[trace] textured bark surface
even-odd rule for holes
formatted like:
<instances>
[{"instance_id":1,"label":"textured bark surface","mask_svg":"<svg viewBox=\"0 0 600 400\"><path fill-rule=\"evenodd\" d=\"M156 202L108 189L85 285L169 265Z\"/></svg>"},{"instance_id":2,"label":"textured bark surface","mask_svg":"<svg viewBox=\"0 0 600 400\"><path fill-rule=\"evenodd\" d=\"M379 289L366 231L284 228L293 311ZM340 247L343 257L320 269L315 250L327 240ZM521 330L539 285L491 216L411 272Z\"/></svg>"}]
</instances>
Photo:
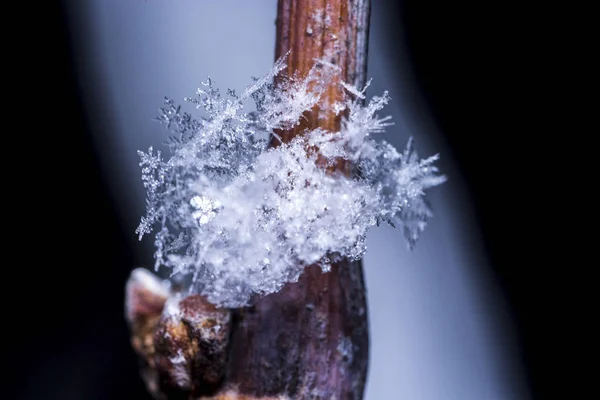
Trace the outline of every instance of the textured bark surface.
<instances>
[{"instance_id":1,"label":"textured bark surface","mask_svg":"<svg viewBox=\"0 0 600 400\"><path fill-rule=\"evenodd\" d=\"M366 298L361 262L341 261L333 266L330 272L324 273L316 266L308 268L297 282L286 285L280 292L256 299L253 307L235 312L227 381L241 393L262 397L282 395L294 399L362 399L366 377L368 360L368 328ZM276 59L290 52L285 73L305 76L315 63L315 59L323 59L342 68L341 79L358 87L364 86L365 81L369 7L367 1L280 0L278 6ZM276 132L285 143L305 130L320 127L330 131L339 131L342 117L316 108L305 114L300 125L291 130ZM342 100L342 87L335 80L324 94L324 101L329 104ZM346 174L350 174L350 166L340 160L335 169ZM271 144L278 145L278 139L272 139Z\"/></svg>"},{"instance_id":2,"label":"textured bark surface","mask_svg":"<svg viewBox=\"0 0 600 400\"><path fill-rule=\"evenodd\" d=\"M318 266L307 267L298 282L286 284L278 293L254 298L251 307L235 310L216 309L199 295L180 297L146 274L134 271L127 285L127 316L132 332L132 345L141 358L143 376L150 391L158 400L258 400L317 399L362 400L367 371L369 339L365 288L361 263L342 260L324 274ZM365 85L368 34L369 0L280 0L278 4L276 60L290 51L285 74L305 76L315 63L315 59L321 59L341 67L340 79L361 88ZM276 132L285 143L306 129L319 127L332 132L340 130L341 117L315 107L304 115L300 125L291 130ZM342 87L334 80L324 94L324 101L329 104L342 99ZM351 166L341 159L329 172L351 174ZM270 145L275 146L280 142L273 138Z\"/></svg>"},{"instance_id":3,"label":"textured bark surface","mask_svg":"<svg viewBox=\"0 0 600 400\"><path fill-rule=\"evenodd\" d=\"M295 399L362 399L368 359L368 332L364 286L361 265L357 263L343 262L335 265L329 273L322 273L319 267L309 267L297 283L288 284L280 292L257 300L254 307L237 312L232 339L228 380L240 393L251 394L257 397L282 395Z\"/></svg>"},{"instance_id":4,"label":"textured bark surface","mask_svg":"<svg viewBox=\"0 0 600 400\"><path fill-rule=\"evenodd\" d=\"M287 69L283 72L290 76L295 73L305 77L315 63L315 59L323 59L342 68L341 79L360 88L364 86L366 79L369 11L369 0L279 0L278 7L275 60L291 51L287 61ZM322 127L331 131L338 131L340 126L340 117L331 113L323 114L316 106L311 112L305 113L305 117L300 126L288 131L278 132L285 143L307 128ZM323 97L326 102L331 104L342 99L343 89L334 80ZM277 145L277 141L272 139L272 145Z\"/></svg>"}]
</instances>

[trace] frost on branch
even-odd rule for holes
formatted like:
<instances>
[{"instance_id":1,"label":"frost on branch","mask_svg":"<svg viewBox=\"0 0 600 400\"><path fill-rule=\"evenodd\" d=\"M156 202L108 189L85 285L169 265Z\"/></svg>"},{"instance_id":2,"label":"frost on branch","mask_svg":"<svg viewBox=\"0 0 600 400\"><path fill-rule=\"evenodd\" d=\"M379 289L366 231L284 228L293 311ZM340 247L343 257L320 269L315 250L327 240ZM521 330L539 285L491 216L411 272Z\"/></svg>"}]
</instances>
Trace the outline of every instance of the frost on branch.
<instances>
[{"instance_id":1,"label":"frost on branch","mask_svg":"<svg viewBox=\"0 0 600 400\"><path fill-rule=\"evenodd\" d=\"M389 125L389 117L379 118L376 114L390 101L387 92L370 100L366 106L361 105L366 87L361 90L344 83L346 97L343 102L330 105L321 100L321 94L339 71L335 66L318 60L306 78L290 77L274 86L272 80L286 65L280 59L267 75L257 80L240 95L230 91L223 97L210 79L202 84L195 97L185 99L204 112L196 118L166 98L158 120L167 125L172 135L169 142L171 157L165 161L151 147L147 153L140 152L143 182L147 192L147 213L136 230L140 237L155 230L155 267L166 266L175 274L193 275L192 289L204 295L215 305L234 307L246 305L253 294L275 293L287 282L296 281L306 265L317 264L326 272L337 257L359 259L366 253L365 236L369 227L384 222L400 227L410 247L414 245L432 213L425 200L425 190L444 181L434 165L437 156L419 160L411 140L402 153L386 142L373 140L372 135L381 132ZM344 113L341 132L328 132L318 128L275 148L267 148L268 135L276 128L287 129L299 124L302 114L316 105L326 112ZM333 163L340 158L351 161L359 173L352 177L329 173L317 165L314 145L324 161ZM255 111L244 113L248 100L254 100Z\"/></svg>"}]
</instances>

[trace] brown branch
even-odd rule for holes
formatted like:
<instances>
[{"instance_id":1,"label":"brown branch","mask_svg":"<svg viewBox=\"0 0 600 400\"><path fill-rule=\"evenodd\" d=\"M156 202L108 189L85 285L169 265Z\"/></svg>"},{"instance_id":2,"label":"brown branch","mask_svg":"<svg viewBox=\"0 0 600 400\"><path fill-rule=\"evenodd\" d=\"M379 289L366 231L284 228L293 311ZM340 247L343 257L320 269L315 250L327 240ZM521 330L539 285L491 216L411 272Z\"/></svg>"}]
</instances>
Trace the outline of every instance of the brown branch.
<instances>
[{"instance_id":1,"label":"brown branch","mask_svg":"<svg viewBox=\"0 0 600 400\"><path fill-rule=\"evenodd\" d=\"M298 282L286 284L280 292L253 299L251 307L231 311L214 308L198 295L187 297L171 306L178 310L176 317L165 318L163 310L166 298L132 277L128 286L128 318L132 328L133 346L141 356L147 385L157 399L209 399L213 400L254 399L322 399L353 400L362 399L368 365L368 329L366 297L361 263L343 260L334 264L327 274L316 266L307 267ZM369 0L280 0L278 5L276 59L290 52L287 68L283 73L305 76L315 63L315 59L323 59L342 68L339 78L360 88L365 82L368 34ZM276 132L285 143L305 130L320 127L332 132L340 130L341 117L322 110L315 106L294 129ZM330 104L342 100L342 87L334 80L323 95L323 100ZM351 166L340 160L331 170L349 174ZM276 146L279 142L272 138L271 145Z\"/></svg>"},{"instance_id":2,"label":"brown branch","mask_svg":"<svg viewBox=\"0 0 600 400\"><path fill-rule=\"evenodd\" d=\"M315 63L315 59L322 59L338 66L342 69L342 73L330 83L329 87L322 97L325 103L332 104L336 101L342 100L343 90L339 83L339 78L361 89L365 84L366 78L368 39L369 0L337 0L333 1L319 0L279 0L278 7L276 51L275 59L278 59L290 52L286 73L289 77L296 73L302 76L306 76ZM305 118L294 129L277 133L287 142L307 128L321 127L332 132L340 130L340 117L330 112L324 115L316 105L313 110L304 114ZM271 145L277 145L278 140L272 140Z\"/></svg>"},{"instance_id":3,"label":"brown branch","mask_svg":"<svg viewBox=\"0 0 600 400\"><path fill-rule=\"evenodd\" d=\"M365 290L361 262L342 261L333 265L330 273L322 273L318 266L308 267L298 282L287 284L280 292L256 299L253 307L236 313L232 341L228 380L242 393L252 394L257 397L283 395L295 399L362 399L368 360L368 327ZM286 74L305 76L315 63L315 59L322 59L340 67L342 72L338 78L360 87L365 83L369 5L368 1L280 0L278 6L276 59L290 52ZM317 106L305 113L300 125L290 130L276 132L286 142L307 129L320 127L332 132L340 130L341 117L330 112L324 113ZM335 79L323 95L323 102L330 104L343 99L342 87ZM341 160L337 165L337 170L349 174L349 165ZM271 145L277 145L278 141L272 138Z\"/></svg>"}]
</instances>

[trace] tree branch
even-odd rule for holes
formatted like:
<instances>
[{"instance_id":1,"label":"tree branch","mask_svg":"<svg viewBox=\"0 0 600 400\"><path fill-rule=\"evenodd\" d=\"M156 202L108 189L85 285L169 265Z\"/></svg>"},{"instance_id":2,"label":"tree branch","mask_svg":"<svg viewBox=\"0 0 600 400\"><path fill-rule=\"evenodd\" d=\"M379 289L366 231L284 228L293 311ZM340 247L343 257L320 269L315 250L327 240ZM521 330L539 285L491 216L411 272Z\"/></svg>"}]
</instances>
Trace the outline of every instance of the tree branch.
<instances>
[{"instance_id":1,"label":"tree branch","mask_svg":"<svg viewBox=\"0 0 600 400\"><path fill-rule=\"evenodd\" d=\"M362 400L368 364L368 325L365 288L361 263L342 259L332 265L331 270L324 274L319 266L308 266L297 282L287 284L278 292L262 297L256 296L249 307L233 310L217 309L197 295L179 298L151 278L133 274L128 284L127 300L128 318L132 331L132 343L142 359L146 384L157 399L222 399L321 399ZM341 73L332 81L322 97L328 105L343 99L341 80L360 88L365 85L368 35L369 0L280 0L278 5L276 59L290 52L287 67L281 74L305 76L318 59L341 67ZM339 131L342 116L315 107L304 114L300 124L292 129L276 132L284 143L308 129L322 128L331 132ZM330 171L350 174L351 166L341 159ZM270 144L275 147L279 142L273 137Z\"/></svg>"},{"instance_id":2,"label":"tree branch","mask_svg":"<svg viewBox=\"0 0 600 400\"><path fill-rule=\"evenodd\" d=\"M365 288L361 263L342 260L324 274L318 266L308 267L298 282L287 284L280 292L256 299L253 307L235 313L230 359L229 380L243 393L248 393L257 397L283 395L295 399L362 399L368 363L368 325ZM341 75L333 80L323 95L325 103L331 104L342 99L343 94L339 79L362 88L365 82L368 29L369 1L350 1L280 0L278 6L276 59L290 52L286 74L305 76L318 58L341 67ZM331 112L323 113L316 105L310 112L306 112L299 125L290 130L276 132L285 143L306 130L319 127L332 132L339 131L342 117ZM351 168L341 160L335 168L348 174ZM279 140L271 139L271 145L277 145Z\"/></svg>"}]
</instances>

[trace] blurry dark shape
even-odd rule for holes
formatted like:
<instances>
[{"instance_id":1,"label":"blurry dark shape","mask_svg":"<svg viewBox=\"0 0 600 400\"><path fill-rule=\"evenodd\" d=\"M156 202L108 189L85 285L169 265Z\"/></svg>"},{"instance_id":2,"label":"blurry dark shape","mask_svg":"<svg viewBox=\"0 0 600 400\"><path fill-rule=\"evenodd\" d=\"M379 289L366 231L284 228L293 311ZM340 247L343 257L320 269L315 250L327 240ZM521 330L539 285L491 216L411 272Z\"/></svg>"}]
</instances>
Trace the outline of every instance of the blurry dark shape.
<instances>
[{"instance_id":1,"label":"blurry dark shape","mask_svg":"<svg viewBox=\"0 0 600 400\"><path fill-rule=\"evenodd\" d=\"M547 134L546 124L555 118L543 112L536 82L552 62L538 66L536 52L545 40L532 41L532 33L538 29L527 5L484 3L470 0L449 1L433 0L405 0L384 2L386 23L398 23L400 29L390 32L389 50L396 48L395 40L403 39L407 48L406 55L427 108L442 132L466 180L492 266L490 280L498 283L516 327L517 352L514 365L524 364L527 383L536 398L550 398L553 394L551 382L560 382L562 378L555 365L556 347L542 340L556 323L556 310L560 307L553 286L561 280L552 251L554 239L550 239L552 213L546 187L553 186L545 180L553 174L538 173L538 169L554 163L538 162L553 139ZM542 83L549 88L554 88L554 77ZM513 375L514 385L519 386L518 377Z\"/></svg>"}]
</instances>

